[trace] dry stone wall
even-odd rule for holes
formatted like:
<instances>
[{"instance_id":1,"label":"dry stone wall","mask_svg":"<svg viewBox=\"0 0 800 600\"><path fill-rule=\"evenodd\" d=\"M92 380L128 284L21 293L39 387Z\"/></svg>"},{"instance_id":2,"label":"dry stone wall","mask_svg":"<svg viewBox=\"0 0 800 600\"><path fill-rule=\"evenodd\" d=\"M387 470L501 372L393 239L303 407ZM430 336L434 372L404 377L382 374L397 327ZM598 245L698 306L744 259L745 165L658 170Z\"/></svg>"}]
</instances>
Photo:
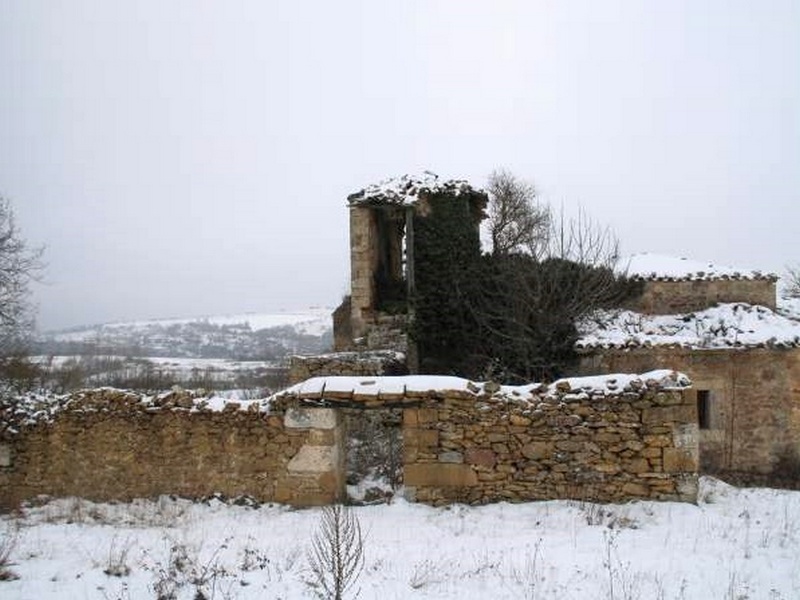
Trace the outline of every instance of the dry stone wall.
<instances>
[{"instance_id":1,"label":"dry stone wall","mask_svg":"<svg viewBox=\"0 0 800 600\"><path fill-rule=\"evenodd\" d=\"M294 356L290 358L289 375L289 383L293 385L314 377L329 376L355 376L359 377L370 376L399 375L407 373L404 353L386 350L384 351L358 352L339 352L320 355L306 356Z\"/></svg>"},{"instance_id":2,"label":"dry stone wall","mask_svg":"<svg viewBox=\"0 0 800 600\"><path fill-rule=\"evenodd\" d=\"M611 375L603 378L566 380L552 386L501 387L492 383L479 385L452 378L443 383L419 384L415 378L323 378L306 382L283 393L298 402L364 408L403 407L404 481L409 499L436 505L457 502L479 504L500 501L522 501L567 498L603 501L646 499L695 501L697 492L698 448L696 406L679 382Z\"/></svg>"},{"instance_id":3,"label":"dry stone wall","mask_svg":"<svg viewBox=\"0 0 800 600\"><path fill-rule=\"evenodd\" d=\"M230 497L249 495L260 501L275 501L298 505L328 504L343 498L341 435L337 413L323 409L297 409L278 402L270 403L268 413L258 401L245 404L232 402L220 407L186 392L176 392L152 399L117 390L104 389L88 391L54 401L0 406L0 508L8 509L41 494L53 496L79 496L99 501L123 500L169 494L198 498L218 492Z\"/></svg>"},{"instance_id":4,"label":"dry stone wall","mask_svg":"<svg viewBox=\"0 0 800 600\"><path fill-rule=\"evenodd\" d=\"M676 314L702 310L719 303L740 302L768 307L774 311L776 306L775 277L765 276L761 278L735 278L723 277L715 279L646 279L642 295L628 308L647 314Z\"/></svg>"},{"instance_id":5,"label":"dry stone wall","mask_svg":"<svg viewBox=\"0 0 800 600\"><path fill-rule=\"evenodd\" d=\"M409 499L436 505L455 502L481 503L564 498L619 502L636 498L695 501L697 491L698 445L696 405L685 389L689 381L673 372L661 371L641 376L620 375L563 380L551 385L535 384L514 388L475 383L452 377L329 377L309 379L269 399L229 403L180 391L152 398L110 389L91 390L49 401L0 403L0 508L8 509L38 495L62 496L77 495L102 502L167 494L198 497L219 493L303 506L333 503L344 499L345 445L342 410L398 409L403 411L403 478Z\"/></svg>"}]
</instances>

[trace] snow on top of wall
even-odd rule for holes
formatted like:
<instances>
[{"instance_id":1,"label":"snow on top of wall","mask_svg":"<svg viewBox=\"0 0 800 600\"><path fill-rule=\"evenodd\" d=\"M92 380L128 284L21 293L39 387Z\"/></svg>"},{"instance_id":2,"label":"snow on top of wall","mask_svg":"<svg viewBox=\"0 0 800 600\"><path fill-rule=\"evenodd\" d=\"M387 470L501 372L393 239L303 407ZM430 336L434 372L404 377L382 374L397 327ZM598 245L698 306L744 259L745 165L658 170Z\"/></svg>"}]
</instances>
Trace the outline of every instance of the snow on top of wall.
<instances>
[{"instance_id":1,"label":"snow on top of wall","mask_svg":"<svg viewBox=\"0 0 800 600\"><path fill-rule=\"evenodd\" d=\"M313 400L325 400L327 395L336 395L340 401L342 395L384 397L409 393L444 393L452 391L518 401L536 401L551 397L566 400L613 396L627 390L684 388L692 384L684 374L668 370L658 370L642 374L619 374L561 379L551 384L534 383L521 386L502 386L493 382L479 383L452 376L419 376L348 377L344 376L316 377L295 385L269 398L251 399L231 398L219 395L207 396L179 389L156 395L147 395L111 388L102 388L69 394L31 393L0 400L0 438L17 435L22 428L53 422L58 414L65 411L89 413L137 410L148 412L178 410L192 413L241 411L268 413L272 400L285 397Z\"/></svg>"},{"instance_id":2,"label":"snow on top of wall","mask_svg":"<svg viewBox=\"0 0 800 600\"><path fill-rule=\"evenodd\" d=\"M366 377L333 376L329 377L316 377L297 384L279 393L276 397L291 396L313 400L325 400L326 394L341 399L341 395L387 397L430 392L441 393L450 391L519 400L537 400L550 397L562 397L566 394L575 393L592 397L604 397L618 394L627 390L639 390L644 388L665 389L683 388L692 385L687 376L671 370L657 370L641 374L615 374L584 377L574 377L561 379L551 384L535 383L518 386L504 386L491 382L474 382L459 377L431 375Z\"/></svg>"},{"instance_id":3,"label":"snow on top of wall","mask_svg":"<svg viewBox=\"0 0 800 600\"><path fill-rule=\"evenodd\" d=\"M483 193L482 190L474 188L465 180L440 180L438 175L429 171L425 171L420 175L405 175L398 177L386 179L378 183L369 185L363 189L349 196L348 201L350 205L356 205L385 203L409 206L415 204L421 193L434 194L446 193L457 196L463 193Z\"/></svg>"},{"instance_id":4,"label":"snow on top of wall","mask_svg":"<svg viewBox=\"0 0 800 600\"><path fill-rule=\"evenodd\" d=\"M755 270L738 269L711 263L663 255L647 253L641 253L632 255L620 261L618 269L622 272L635 279L672 281L695 280L731 279L777 279L776 275Z\"/></svg>"},{"instance_id":5,"label":"snow on top of wall","mask_svg":"<svg viewBox=\"0 0 800 600\"><path fill-rule=\"evenodd\" d=\"M15 435L23 427L52 422L58 414L64 411L88 412L111 412L130 409L151 412L171 410L181 410L195 413L200 412L218 412L235 410L264 412L268 411L269 403L267 398L255 399L241 398L235 390L228 394L214 393L208 396L204 393L178 389L153 395L139 393L112 388L99 388L91 390L83 390L75 393L57 394L50 392L32 392L9 398L0 398L0 439L5 435Z\"/></svg>"},{"instance_id":6,"label":"snow on top of wall","mask_svg":"<svg viewBox=\"0 0 800 600\"><path fill-rule=\"evenodd\" d=\"M625 310L615 311L601 311L579 324L581 336L576 345L579 349L602 348L618 348L669 345L702 349L749 347L800 347L800 322L775 313L768 308L741 303L723 304L694 313L666 315L647 315Z\"/></svg>"}]
</instances>

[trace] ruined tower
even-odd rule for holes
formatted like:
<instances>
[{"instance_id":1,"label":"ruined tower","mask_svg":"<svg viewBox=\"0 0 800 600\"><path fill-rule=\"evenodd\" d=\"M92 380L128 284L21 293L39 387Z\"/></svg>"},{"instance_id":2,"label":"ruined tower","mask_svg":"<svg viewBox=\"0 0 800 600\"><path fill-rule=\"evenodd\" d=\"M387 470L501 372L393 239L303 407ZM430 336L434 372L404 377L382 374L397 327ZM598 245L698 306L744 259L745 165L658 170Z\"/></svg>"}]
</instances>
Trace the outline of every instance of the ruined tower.
<instances>
[{"instance_id":1,"label":"ruined tower","mask_svg":"<svg viewBox=\"0 0 800 600\"><path fill-rule=\"evenodd\" d=\"M351 293L334 314L335 350L394 350L408 353L411 371L415 363L413 343L409 343L407 329L414 292L415 274L426 266L415 262L414 222L431 216L433 198L466 203L476 231L480 225L488 199L487 194L462 180L441 181L434 173L426 172L421 176L402 176L371 185L349 196L351 261Z\"/></svg>"}]
</instances>

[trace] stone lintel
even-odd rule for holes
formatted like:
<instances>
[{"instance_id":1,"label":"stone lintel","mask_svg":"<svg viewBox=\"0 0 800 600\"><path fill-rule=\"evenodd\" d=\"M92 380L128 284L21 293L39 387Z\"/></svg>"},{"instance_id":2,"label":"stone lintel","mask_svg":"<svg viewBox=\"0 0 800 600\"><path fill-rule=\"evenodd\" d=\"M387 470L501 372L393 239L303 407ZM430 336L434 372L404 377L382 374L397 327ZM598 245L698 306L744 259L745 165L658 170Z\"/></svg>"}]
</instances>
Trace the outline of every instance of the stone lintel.
<instances>
[{"instance_id":1,"label":"stone lintel","mask_svg":"<svg viewBox=\"0 0 800 600\"><path fill-rule=\"evenodd\" d=\"M284 423L287 428L298 429L332 429L336 427L336 414L333 409L321 408L288 408L284 417Z\"/></svg>"}]
</instances>

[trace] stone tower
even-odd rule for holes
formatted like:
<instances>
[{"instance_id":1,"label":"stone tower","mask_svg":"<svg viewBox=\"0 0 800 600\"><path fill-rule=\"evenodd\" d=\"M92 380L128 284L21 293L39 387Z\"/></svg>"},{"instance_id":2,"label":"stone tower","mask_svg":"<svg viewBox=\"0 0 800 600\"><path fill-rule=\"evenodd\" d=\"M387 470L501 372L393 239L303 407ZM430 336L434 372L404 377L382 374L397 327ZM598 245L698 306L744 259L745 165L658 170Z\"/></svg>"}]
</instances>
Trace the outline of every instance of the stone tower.
<instances>
[{"instance_id":1,"label":"stone tower","mask_svg":"<svg viewBox=\"0 0 800 600\"><path fill-rule=\"evenodd\" d=\"M371 185L349 196L351 261L351 293L334 314L335 350L393 350L409 353L409 368L414 371L414 349L406 333L409 317L409 298L413 298L415 273L425 267L414 262L414 220L427 217L431 210L428 200L433 197L445 197L454 202L467 202L474 217L474 227L478 228L488 200L487 194L462 180L441 181L435 174L426 171L421 177L403 176Z\"/></svg>"}]
</instances>

